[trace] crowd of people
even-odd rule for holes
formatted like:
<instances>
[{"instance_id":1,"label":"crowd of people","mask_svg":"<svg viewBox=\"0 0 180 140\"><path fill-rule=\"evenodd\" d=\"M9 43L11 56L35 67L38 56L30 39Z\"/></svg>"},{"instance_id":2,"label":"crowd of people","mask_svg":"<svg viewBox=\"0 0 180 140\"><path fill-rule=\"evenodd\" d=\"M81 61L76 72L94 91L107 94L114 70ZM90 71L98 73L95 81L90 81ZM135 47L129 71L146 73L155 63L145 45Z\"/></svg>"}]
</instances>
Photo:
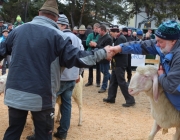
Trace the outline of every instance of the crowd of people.
<instances>
[{"instance_id":1,"label":"crowd of people","mask_svg":"<svg viewBox=\"0 0 180 140\"><path fill-rule=\"evenodd\" d=\"M175 21L164 22L153 35L151 29L143 36L139 37L138 33L126 27L120 28L116 25L109 27L98 23L94 23L93 27L89 24L86 29L85 25L76 26L71 29L69 21L66 15L59 13L58 6L56 0L46 0L42 7L40 8L39 13L32 21L25 24L18 14L13 30L13 24L9 23L7 27L3 25L3 21L0 19L0 31L1 35L0 42L0 60L4 60L2 68L2 75L6 73L6 64L9 68L6 86L4 102L9 108L9 126L5 132L3 140L19 140L25 125L28 112L29 110L32 115L35 128L33 135L27 137L28 140L52 140L52 135L54 123L54 109L57 96L61 96L62 103L60 108L61 117L59 126L53 136L60 140L65 140L70 126L71 112L71 99L73 88L83 74L84 68L88 68L88 81L85 85L85 88L93 85L93 69L96 68L96 87L100 88L97 93L108 92L108 96L102 100L107 103L115 103L118 88L119 86L126 102L121 105L124 107L130 107L135 105L135 98L128 93L128 86L131 80L132 73L131 62L131 53L140 54L160 55L163 68L158 71L159 78L159 82L163 87L166 93L167 97L177 110L180 110L180 102L175 99L180 92L180 82L179 63L179 48L180 28ZM127 81L124 73L127 72ZM103 77L101 78L101 72Z\"/></svg>"}]
</instances>

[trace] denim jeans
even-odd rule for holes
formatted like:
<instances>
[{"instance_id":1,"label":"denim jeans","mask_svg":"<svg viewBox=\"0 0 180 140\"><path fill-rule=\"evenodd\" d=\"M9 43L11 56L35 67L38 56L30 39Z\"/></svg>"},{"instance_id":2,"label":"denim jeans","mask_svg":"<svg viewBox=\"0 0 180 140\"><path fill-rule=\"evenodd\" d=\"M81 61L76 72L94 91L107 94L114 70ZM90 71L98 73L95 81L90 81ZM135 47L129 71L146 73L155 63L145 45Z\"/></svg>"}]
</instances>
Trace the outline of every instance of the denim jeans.
<instances>
[{"instance_id":1,"label":"denim jeans","mask_svg":"<svg viewBox=\"0 0 180 140\"><path fill-rule=\"evenodd\" d=\"M110 64L108 63L100 63L100 70L103 74L103 79L101 89L102 89L106 90L108 85L108 80L110 80L110 72L109 74Z\"/></svg>"},{"instance_id":2,"label":"denim jeans","mask_svg":"<svg viewBox=\"0 0 180 140\"><path fill-rule=\"evenodd\" d=\"M59 95L61 95L61 103L62 101L60 108L61 117L60 121L60 125L57 129L57 132L60 134L58 135L66 136L67 134L67 132L70 126L71 112L71 100L72 92L74 88L75 84L75 81L61 81L60 89L57 93L57 97Z\"/></svg>"}]
</instances>

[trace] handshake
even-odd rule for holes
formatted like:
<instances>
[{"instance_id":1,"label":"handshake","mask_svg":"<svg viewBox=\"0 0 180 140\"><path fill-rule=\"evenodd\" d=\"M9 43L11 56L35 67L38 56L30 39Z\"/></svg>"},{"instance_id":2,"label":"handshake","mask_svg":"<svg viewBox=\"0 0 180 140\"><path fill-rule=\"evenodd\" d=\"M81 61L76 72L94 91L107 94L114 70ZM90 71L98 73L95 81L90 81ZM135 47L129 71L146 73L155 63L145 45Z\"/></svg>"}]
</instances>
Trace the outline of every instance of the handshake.
<instances>
[{"instance_id":1,"label":"handshake","mask_svg":"<svg viewBox=\"0 0 180 140\"><path fill-rule=\"evenodd\" d=\"M105 49L107 54L106 58L107 60L111 60L114 55L121 52L121 46L120 45L114 46L109 46L109 45L104 48Z\"/></svg>"}]
</instances>

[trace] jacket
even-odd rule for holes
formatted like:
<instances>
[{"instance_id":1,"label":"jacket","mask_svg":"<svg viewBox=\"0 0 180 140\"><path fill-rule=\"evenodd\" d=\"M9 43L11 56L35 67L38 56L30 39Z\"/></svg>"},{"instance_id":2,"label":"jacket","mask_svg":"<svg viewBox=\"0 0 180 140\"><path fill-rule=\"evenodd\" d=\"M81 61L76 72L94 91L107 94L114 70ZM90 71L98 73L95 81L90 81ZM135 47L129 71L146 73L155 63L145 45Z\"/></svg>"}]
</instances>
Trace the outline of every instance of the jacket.
<instances>
[{"instance_id":1,"label":"jacket","mask_svg":"<svg viewBox=\"0 0 180 140\"><path fill-rule=\"evenodd\" d=\"M70 68L74 66L79 67L89 67L93 65L98 61L105 58L106 54L105 50L91 51L86 52L80 50L76 47L72 46L70 38L61 31L59 29L56 23L52 20L46 17L42 16L36 16L32 21L19 26L12 31L8 36L5 42L0 43L0 60L7 56L5 55L11 54L12 56L11 62L7 79L5 92L4 103L8 106L18 109L22 110L39 111L54 108L56 101L56 94L59 89L60 85L60 76L62 67Z\"/></svg>"},{"instance_id":2,"label":"jacket","mask_svg":"<svg viewBox=\"0 0 180 140\"><path fill-rule=\"evenodd\" d=\"M77 80L79 76L80 71L79 68L75 67L73 67L69 69L67 68L65 68L61 75L60 81L70 81ZM72 33L70 29L66 29L62 31L65 32L63 33L70 37L71 41L72 41L72 45L73 45L81 50L84 50L84 48L82 44L81 45L81 40L74 34Z\"/></svg>"},{"instance_id":3,"label":"jacket","mask_svg":"<svg viewBox=\"0 0 180 140\"><path fill-rule=\"evenodd\" d=\"M123 66L124 67L125 66L126 67L128 63L128 58L127 54L117 54L112 58L111 65L113 70L115 67L119 67ZM124 35L121 34L118 38L114 40L114 44L115 46L120 44L123 43L127 42L127 40Z\"/></svg>"},{"instance_id":4,"label":"jacket","mask_svg":"<svg viewBox=\"0 0 180 140\"><path fill-rule=\"evenodd\" d=\"M87 36L86 43L87 48L88 46L87 50L90 50L88 51L95 49L89 45L90 41L92 41L97 42L97 41L99 38L100 37L98 33L92 32L94 33L91 33Z\"/></svg>"},{"instance_id":5,"label":"jacket","mask_svg":"<svg viewBox=\"0 0 180 140\"><path fill-rule=\"evenodd\" d=\"M103 36L100 36L98 40L97 39L97 43L96 48L101 49L107 46L108 45L112 45L113 41L111 36L107 33ZM98 63L109 63L109 61L104 59L105 60L102 60Z\"/></svg>"},{"instance_id":6,"label":"jacket","mask_svg":"<svg viewBox=\"0 0 180 140\"><path fill-rule=\"evenodd\" d=\"M159 82L162 86L165 92L165 94L170 101L176 109L180 111L180 40L177 40L176 44L174 45L172 50L167 54L165 56L162 52L161 54L160 47L156 46L156 40L145 40L147 41L131 42L133 43L129 42L124 44L120 44L122 47L122 53L124 54L128 53L141 54L151 54L156 55L156 54L160 56L160 62L163 67L165 70L165 74L160 75L158 79Z\"/></svg>"}]
</instances>

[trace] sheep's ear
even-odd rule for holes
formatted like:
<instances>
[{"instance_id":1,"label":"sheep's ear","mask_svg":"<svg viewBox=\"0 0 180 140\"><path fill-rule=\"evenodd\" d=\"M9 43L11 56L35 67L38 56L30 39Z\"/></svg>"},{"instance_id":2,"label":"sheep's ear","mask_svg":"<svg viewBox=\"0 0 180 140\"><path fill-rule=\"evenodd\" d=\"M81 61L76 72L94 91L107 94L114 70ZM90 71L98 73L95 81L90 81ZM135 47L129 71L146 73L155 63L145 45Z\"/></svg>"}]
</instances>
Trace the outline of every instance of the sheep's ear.
<instances>
[{"instance_id":1,"label":"sheep's ear","mask_svg":"<svg viewBox=\"0 0 180 140\"><path fill-rule=\"evenodd\" d=\"M153 76L153 97L155 102L159 101L158 100L159 93L158 92L158 75L157 74Z\"/></svg>"}]
</instances>

